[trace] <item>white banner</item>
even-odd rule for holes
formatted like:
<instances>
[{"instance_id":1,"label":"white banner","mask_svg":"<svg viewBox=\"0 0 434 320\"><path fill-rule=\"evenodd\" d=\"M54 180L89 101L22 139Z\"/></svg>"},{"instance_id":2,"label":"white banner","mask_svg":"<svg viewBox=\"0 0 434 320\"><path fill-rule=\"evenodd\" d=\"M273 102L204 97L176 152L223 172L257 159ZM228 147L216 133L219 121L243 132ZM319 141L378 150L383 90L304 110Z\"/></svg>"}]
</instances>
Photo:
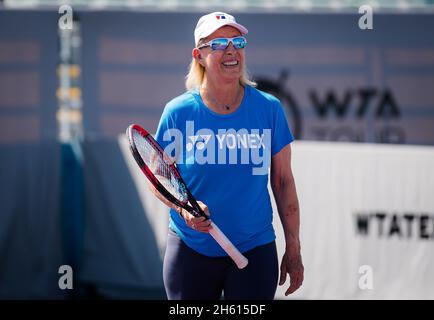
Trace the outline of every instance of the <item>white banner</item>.
<instances>
[{"instance_id":1,"label":"white banner","mask_svg":"<svg viewBox=\"0 0 434 320\"><path fill-rule=\"evenodd\" d=\"M305 278L302 288L290 297L306 299L434 299L434 253L434 148L401 146L361 144L295 142L293 146L293 167L301 209L301 240L305 271ZM275 224L278 237L279 256L283 254L284 247L283 236L277 214L275 212ZM282 299L287 283L284 288L279 287L276 299Z\"/></svg>"}]
</instances>

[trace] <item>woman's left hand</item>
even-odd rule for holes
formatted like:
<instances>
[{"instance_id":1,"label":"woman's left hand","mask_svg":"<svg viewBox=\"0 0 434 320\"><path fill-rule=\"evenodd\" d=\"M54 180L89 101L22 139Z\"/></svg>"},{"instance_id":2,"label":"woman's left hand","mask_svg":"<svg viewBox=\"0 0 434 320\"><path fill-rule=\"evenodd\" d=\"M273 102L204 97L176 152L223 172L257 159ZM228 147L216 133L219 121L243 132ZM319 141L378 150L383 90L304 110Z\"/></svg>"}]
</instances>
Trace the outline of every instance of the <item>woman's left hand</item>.
<instances>
[{"instance_id":1,"label":"woman's left hand","mask_svg":"<svg viewBox=\"0 0 434 320\"><path fill-rule=\"evenodd\" d=\"M291 294L297 290L302 284L304 277L304 268L301 257L300 250L291 247L287 248L284 255L282 259L280 270L281 271L279 285L283 285L285 283L287 274L289 274L290 278L290 285L286 292L285 291L285 296Z\"/></svg>"}]
</instances>

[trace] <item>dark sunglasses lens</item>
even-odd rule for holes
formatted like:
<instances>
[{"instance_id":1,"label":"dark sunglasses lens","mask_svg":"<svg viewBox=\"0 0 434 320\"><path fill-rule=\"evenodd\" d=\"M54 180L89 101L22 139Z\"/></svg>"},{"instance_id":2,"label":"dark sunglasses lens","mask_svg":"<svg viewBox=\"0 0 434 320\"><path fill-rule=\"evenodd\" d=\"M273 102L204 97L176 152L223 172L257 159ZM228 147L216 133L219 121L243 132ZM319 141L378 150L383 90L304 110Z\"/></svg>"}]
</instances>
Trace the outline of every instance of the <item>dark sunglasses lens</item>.
<instances>
[{"instance_id":1,"label":"dark sunglasses lens","mask_svg":"<svg viewBox=\"0 0 434 320\"><path fill-rule=\"evenodd\" d=\"M218 38L220 39L215 39L211 42L211 46L212 50L225 50L228 45L228 40L224 38Z\"/></svg>"},{"instance_id":2,"label":"dark sunglasses lens","mask_svg":"<svg viewBox=\"0 0 434 320\"><path fill-rule=\"evenodd\" d=\"M239 38L234 38L233 41L233 46L237 49L242 49L244 48L246 44L246 40L242 37L237 37Z\"/></svg>"}]
</instances>

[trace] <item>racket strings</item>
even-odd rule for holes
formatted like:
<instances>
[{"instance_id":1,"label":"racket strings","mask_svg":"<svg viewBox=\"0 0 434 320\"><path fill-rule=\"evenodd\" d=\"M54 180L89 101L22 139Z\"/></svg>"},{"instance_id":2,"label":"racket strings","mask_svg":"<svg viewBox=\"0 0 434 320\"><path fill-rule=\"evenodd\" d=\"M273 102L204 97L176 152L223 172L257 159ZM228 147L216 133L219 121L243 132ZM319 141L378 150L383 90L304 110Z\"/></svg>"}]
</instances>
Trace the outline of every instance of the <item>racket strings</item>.
<instances>
[{"instance_id":1,"label":"racket strings","mask_svg":"<svg viewBox=\"0 0 434 320\"><path fill-rule=\"evenodd\" d=\"M173 195L176 199L184 203L188 202L188 196L183 184L179 180L174 173L170 163L164 158L162 153L137 131L133 131L133 139L137 149L142 159L151 172L167 191Z\"/></svg>"}]
</instances>

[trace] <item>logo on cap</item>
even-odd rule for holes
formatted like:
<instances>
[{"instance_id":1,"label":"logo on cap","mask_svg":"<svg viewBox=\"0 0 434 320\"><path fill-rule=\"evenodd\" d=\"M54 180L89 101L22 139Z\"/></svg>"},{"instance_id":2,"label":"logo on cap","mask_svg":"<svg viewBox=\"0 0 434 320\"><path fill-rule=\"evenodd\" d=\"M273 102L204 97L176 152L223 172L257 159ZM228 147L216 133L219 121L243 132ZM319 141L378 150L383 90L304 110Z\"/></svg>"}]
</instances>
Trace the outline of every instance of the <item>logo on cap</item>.
<instances>
[{"instance_id":1,"label":"logo on cap","mask_svg":"<svg viewBox=\"0 0 434 320\"><path fill-rule=\"evenodd\" d=\"M217 20L226 19L225 15L221 14L217 14L216 16Z\"/></svg>"}]
</instances>

